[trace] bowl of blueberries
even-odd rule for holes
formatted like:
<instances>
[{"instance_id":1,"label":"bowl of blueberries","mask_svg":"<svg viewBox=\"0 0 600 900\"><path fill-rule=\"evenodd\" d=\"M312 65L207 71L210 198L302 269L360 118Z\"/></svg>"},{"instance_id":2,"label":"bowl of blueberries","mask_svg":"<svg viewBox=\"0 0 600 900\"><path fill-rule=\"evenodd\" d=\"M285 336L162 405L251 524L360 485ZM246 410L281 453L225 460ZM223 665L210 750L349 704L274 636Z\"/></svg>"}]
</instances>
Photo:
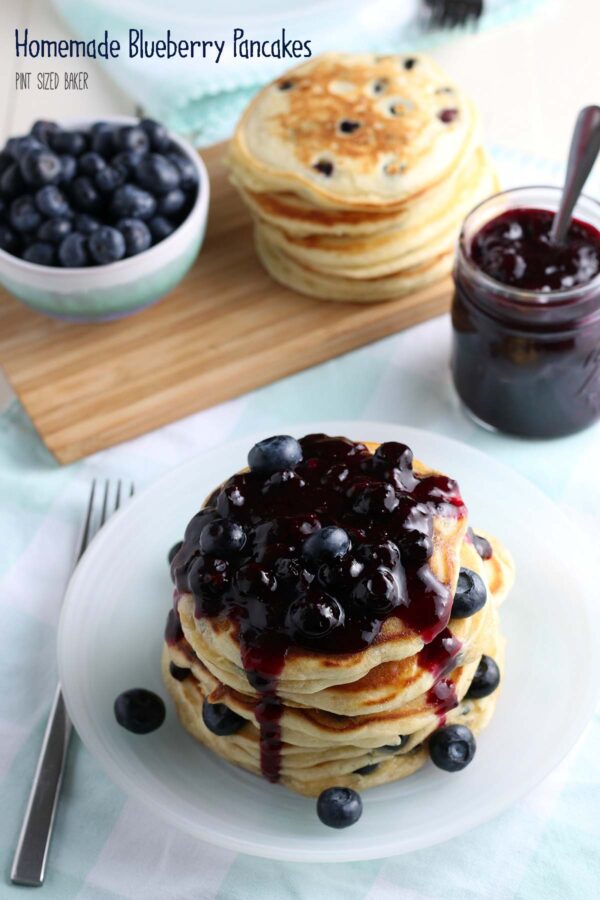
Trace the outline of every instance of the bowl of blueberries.
<instances>
[{"instance_id":1,"label":"bowl of blueberries","mask_svg":"<svg viewBox=\"0 0 600 900\"><path fill-rule=\"evenodd\" d=\"M70 321L88 322L114 319L143 309L167 294L184 276L197 256L204 237L209 203L209 183L205 165L190 144L171 134L156 120L114 117L108 120L61 123L37 121L27 136L10 138L0 153L0 283L14 296L41 312Z\"/></svg>"}]
</instances>

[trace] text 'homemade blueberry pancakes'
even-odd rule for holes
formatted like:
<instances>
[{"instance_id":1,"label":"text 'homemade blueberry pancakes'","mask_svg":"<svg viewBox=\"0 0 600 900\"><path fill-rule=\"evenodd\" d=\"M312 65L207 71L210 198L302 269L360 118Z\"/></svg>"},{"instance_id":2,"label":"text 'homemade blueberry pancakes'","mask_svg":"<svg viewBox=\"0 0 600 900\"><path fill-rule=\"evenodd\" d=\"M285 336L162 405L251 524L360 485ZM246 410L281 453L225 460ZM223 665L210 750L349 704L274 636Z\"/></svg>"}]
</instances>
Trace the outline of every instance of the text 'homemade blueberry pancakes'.
<instances>
[{"instance_id":1,"label":"text 'homemade blueberry pancakes'","mask_svg":"<svg viewBox=\"0 0 600 900\"><path fill-rule=\"evenodd\" d=\"M480 142L478 117L473 105L432 60L419 56L326 53L290 71L260 91L241 118L231 142L228 157L232 179L253 215L258 254L273 278L298 291L324 299L366 302L400 297L450 273L455 242L465 215L476 205L499 188L495 172Z\"/></svg>"},{"instance_id":2,"label":"text 'homemade blueberry pancakes'","mask_svg":"<svg viewBox=\"0 0 600 900\"><path fill-rule=\"evenodd\" d=\"M493 713L503 661L503 640L499 631L498 608L513 582L513 563L498 540L472 531L457 483L414 459L409 448L399 443L372 444L318 434L298 440L284 436L262 440L249 453L250 468L232 476L213 493L187 526L184 540L172 560L173 606L168 615L163 656L163 675L184 728L224 759L303 794L315 796L333 785L361 789L405 777L423 765L432 749L430 734L449 736L460 725L471 734L481 731ZM441 767L455 770L467 763L458 759Z\"/></svg>"}]
</instances>

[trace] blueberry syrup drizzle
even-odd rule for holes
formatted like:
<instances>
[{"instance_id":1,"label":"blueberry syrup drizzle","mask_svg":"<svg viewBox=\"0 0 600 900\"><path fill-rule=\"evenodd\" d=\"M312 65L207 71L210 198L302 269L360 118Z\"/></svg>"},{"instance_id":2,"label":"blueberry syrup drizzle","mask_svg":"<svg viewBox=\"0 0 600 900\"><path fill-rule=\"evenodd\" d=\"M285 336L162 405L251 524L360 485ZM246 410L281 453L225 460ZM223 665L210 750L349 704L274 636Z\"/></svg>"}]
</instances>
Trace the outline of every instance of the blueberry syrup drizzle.
<instances>
[{"instance_id":1,"label":"blueberry syrup drizzle","mask_svg":"<svg viewBox=\"0 0 600 900\"><path fill-rule=\"evenodd\" d=\"M377 641L385 621L394 616L421 636L426 645L421 652L421 662L438 680L428 699L439 716L456 704L442 676L450 670L461 646L447 629L452 607L452 592L435 577L428 563L433 552L433 516L464 518L466 511L456 482L442 475L418 476L412 470L412 452L404 444L384 443L373 455L364 444L316 433L300 440L303 458L294 469L267 474L249 471L232 476L208 498L207 504L188 524L182 546L170 565L176 591L193 593L196 618L226 616L237 628L243 665L249 682L261 695L255 712L260 730L261 766L264 777L277 782L281 763L281 705L276 688L286 657L297 649L329 653L358 653ZM342 527L350 538L351 548L341 559L311 566L302 555L302 546L311 534L326 526ZM245 535L243 547L226 559L201 551L199 537L205 525L223 518L241 525ZM168 615L166 642L177 641L178 615Z\"/></svg>"}]
</instances>

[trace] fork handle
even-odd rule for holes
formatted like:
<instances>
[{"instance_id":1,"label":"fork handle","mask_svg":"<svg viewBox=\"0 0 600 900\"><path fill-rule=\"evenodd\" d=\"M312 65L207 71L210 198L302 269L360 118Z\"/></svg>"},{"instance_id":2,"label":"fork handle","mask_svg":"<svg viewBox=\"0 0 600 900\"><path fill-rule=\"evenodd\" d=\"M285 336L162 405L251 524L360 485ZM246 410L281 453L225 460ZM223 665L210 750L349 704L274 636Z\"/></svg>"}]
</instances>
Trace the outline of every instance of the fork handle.
<instances>
[{"instance_id":1,"label":"fork handle","mask_svg":"<svg viewBox=\"0 0 600 900\"><path fill-rule=\"evenodd\" d=\"M47 856L66 760L72 725L66 710L60 686L58 686L47 725L11 871L11 881L16 884L31 886L41 886L44 880Z\"/></svg>"}]
</instances>

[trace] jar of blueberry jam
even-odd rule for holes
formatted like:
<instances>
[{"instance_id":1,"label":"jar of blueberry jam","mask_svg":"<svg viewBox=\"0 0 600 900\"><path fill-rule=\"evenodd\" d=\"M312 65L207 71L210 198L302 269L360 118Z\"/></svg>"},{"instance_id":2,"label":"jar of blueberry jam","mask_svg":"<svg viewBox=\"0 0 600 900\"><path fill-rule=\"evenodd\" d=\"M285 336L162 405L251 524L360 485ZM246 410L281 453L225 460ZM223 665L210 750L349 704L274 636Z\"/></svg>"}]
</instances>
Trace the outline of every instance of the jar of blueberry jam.
<instances>
[{"instance_id":1,"label":"jar of blueberry jam","mask_svg":"<svg viewBox=\"0 0 600 900\"><path fill-rule=\"evenodd\" d=\"M452 310L453 337L452 370L456 391L469 412L482 424L501 431L527 437L548 438L575 433L600 419L600 204L585 195L578 201L564 244L555 247L550 240L550 228L562 194L558 188L532 187L508 191L487 199L467 217L460 235L454 274L455 288Z\"/></svg>"}]
</instances>

